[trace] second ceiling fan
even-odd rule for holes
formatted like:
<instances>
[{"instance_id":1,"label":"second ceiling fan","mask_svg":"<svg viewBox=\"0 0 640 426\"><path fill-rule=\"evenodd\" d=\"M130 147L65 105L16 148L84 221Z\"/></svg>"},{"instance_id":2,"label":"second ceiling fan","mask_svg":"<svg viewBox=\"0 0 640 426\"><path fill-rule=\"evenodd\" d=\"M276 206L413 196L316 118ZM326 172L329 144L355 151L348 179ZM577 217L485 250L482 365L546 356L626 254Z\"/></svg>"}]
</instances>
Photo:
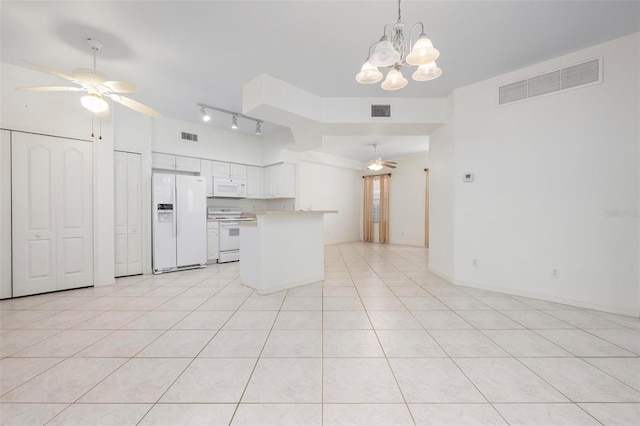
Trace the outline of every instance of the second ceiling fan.
<instances>
[{"instance_id":1,"label":"second ceiling fan","mask_svg":"<svg viewBox=\"0 0 640 426\"><path fill-rule=\"evenodd\" d=\"M373 144L374 150L374 159L370 160L367 166L367 169L373 171L378 171L385 167L393 169L397 167L397 162L389 161L383 161L381 157L377 153L377 148L378 144Z\"/></svg>"}]
</instances>

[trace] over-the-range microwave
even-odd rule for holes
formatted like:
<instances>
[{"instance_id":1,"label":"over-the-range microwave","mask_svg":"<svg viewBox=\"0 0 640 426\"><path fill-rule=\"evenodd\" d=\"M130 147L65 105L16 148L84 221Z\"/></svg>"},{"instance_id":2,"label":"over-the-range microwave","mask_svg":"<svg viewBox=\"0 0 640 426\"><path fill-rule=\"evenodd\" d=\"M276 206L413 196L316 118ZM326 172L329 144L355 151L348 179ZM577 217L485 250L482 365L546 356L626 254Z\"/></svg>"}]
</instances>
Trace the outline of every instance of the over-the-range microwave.
<instances>
[{"instance_id":1,"label":"over-the-range microwave","mask_svg":"<svg viewBox=\"0 0 640 426\"><path fill-rule=\"evenodd\" d=\"M246 198L246 180L242 179L223 178L213 177L213 197L240 198Z\"/></svg>"}]
</instances>

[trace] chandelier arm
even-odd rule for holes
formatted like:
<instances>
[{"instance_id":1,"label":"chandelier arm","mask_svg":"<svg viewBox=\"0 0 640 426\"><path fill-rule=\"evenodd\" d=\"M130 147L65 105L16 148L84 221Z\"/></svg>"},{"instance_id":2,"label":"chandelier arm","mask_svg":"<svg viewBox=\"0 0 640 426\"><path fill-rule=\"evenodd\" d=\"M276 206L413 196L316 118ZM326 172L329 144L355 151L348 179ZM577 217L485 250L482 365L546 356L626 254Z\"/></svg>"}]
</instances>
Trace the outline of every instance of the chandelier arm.
<instances>
[{"instance_id":1,"label":"chandelier arm","mask_svg":"<svg viewBox=\"0 0 640 426\"><path fill-rule=\"evenodd\" d=\"M415 28L419 25L421 26L421 32L419 36L418 38L420 38L420 35L423 34L424 34L424 24L421 22L416 22L412 27L410 33L410 39L409 48L411 49L413 46L412 35Z\"/></svg>"}]
</instances>

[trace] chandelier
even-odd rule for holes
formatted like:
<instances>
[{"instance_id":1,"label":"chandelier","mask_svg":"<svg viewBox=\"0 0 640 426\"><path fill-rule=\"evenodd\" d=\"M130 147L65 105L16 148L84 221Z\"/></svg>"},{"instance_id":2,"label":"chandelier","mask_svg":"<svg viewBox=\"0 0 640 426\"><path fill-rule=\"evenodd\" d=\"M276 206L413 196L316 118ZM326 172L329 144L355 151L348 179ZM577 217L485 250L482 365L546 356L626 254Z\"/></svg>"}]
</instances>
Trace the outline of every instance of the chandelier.
<instances>
[{"instance_id":1,"label":"chandelier","mask_svg":"<svg viewBox=\"0 0 640 426\"><path fill-rule=\"evenodd\" d=\"M385 90L397 90L406 86L408 81L402 74L402 66L417 66L417 70L412 74L412 78L417 81L426 81L436 79L442 74L442 70L437 66L435 61L439 56L439 52L424 32L424 26L422 22L417 22L411 29L409 37L418 24L421 28L421 33L410 52L408 48L412 45L411 37L407 45L404 33L405 25L401 20L400 0L398 0L398 20L393 26L385 25L382 36L379 41L371 45L369 49L369 56L356 77L357 82L364 84L373 84L382 80L383 75L378 67L390 68L384 81L380 86ZM390 27L390 38L386 33Z\"/></svg>"}]
</instances>

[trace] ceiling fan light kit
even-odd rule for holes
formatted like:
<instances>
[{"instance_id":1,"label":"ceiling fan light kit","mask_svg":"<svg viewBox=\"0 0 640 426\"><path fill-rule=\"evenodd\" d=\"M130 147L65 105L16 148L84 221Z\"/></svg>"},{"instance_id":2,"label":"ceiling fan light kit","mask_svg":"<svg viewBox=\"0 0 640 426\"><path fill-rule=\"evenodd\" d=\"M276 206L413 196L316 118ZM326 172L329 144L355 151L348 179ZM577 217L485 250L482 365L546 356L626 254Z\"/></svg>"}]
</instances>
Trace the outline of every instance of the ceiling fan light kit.
<instances>
[{"instance_id":1,"label":"ceiling fan light kit","mask_svg":"<svg viewBox=\"0 0 640 426\"><path fill-rule=\"evenodd\" d=\"M106 111L108 108L108 104L104 98L100 95L96 93L89 93L88 95L82 96L80 100L82 105L91 112L96 113L100 113Z\"/></svg>"},{"instance_id":2,"label":"ceiling fan light kit","mask_svg":"<svg viewBox=\"0 0 640 426\"><path fill-rule=\"evenodd\" d=\"M381 86L383 90L397 90L406 86L408 82L401 72L402 66L416 66L419 68L411 76L416 81L428 81L437 78L442 74L442 70L434 63L441 53L434 47L432 41L425 35L423 22L418 22L412 27L409 36L418 25L421 27L421 33L410 51L411 41L407 44L404 34L405 25L401 20L401 13L400 0L398 0L398 20L393 26L385 25L382 36L378 42L371 45L369 49L369 55L357 76L355 80L362 84L371 84L376 83L382 79L382 73L377 67L390 68L385 79ZM386 32L391 27L391 40Z\"/></svg>"},{"instance_id":3,"label":"ceiling fan light kit","mask_svg":"<svg viewBox=\"0 0 640 426\"><path fill-rule=\"evenodd\" d=\"M386 167L393 169L397 167L397 163L392 161L383 161L381 157L378 156L377 152L377 148L378 144L373 144L374 150L374 158L367 164L367 169L371 171L379 171Z\"/></svg>"}]
</instances>

